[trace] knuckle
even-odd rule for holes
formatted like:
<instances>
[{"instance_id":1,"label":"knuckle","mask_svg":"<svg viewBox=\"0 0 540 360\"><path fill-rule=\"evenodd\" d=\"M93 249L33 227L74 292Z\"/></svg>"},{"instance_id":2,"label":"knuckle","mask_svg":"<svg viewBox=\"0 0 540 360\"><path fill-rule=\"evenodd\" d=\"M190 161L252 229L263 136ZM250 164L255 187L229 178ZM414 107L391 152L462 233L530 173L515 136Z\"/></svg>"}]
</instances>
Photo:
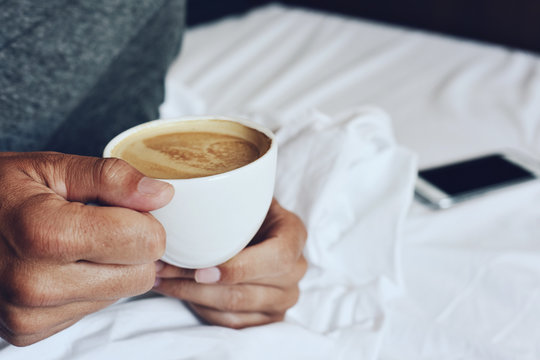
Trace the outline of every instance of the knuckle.
<instances>
[{"instance_id":1,"label":"knuckle","mask_svg":"<svg viewBox=\"0 0 540 360\"><path fill-rule=\"evenodd\" d=\"M293 231L294 237L290 238L295 240L293 243L300 247L302 250L308 238L308 233L305 225L302 220L297 214L287 211L288 215L287 220L288 225Z\"/></svg>"},{"instance_id":2,"label":"knuckle","mask_svg":"<svg viewBox=\"0 0 540 360\"><path fill-rule=\"evenodd\" d=\"M60 232L51 217L45 212L41 206L37 206L37 202L42 202L47 201L48 194L44 194L36 197L41 197L41 199L32 199L36 201L21 205L18 210L13 212L13 223L14 238L16 239L17 247L20 250L18 255L23 258L43 258L56 257L63 254L66 250L64 246L64 241L60 236Z\"/></svg>"},{"instance_id":3,"label":"knuckle","mask_svg":"<svg viewBox=\"0 0 540 360\"><path fill-rule=\"evenodd\" d=\"M277 254L279 262L281 263L283 273L293 273L298 274L298 279L302 278L305 273L307 269L307 263L300 248L300 252L295 244L287 243L283 243Z\"/></svg>"},{"instance_id":4,"label":"knuckle","mask_svg":"<svg viewBox=\"0 0 540 360\"><path fill-rule=\"evenodd\" d=\"M221 269L222 273L223 273L221 282L225 284L236 284L242 281L246 276L246 267L243 262L237 260L230 263L225 267Z\"/></svg>"},{"instance_id":5,"label":"knuckle","mask_svg":"<svg viewBox=\"0 0 540 360\"><path fill-rule=\"evenodd\" d=\"M190 291L192 284L190 280L184 279L176 279L173 281L169 280L165 285L160 285L159 289L161 293L168 295L181 300L185 300L191 307L196 306L196 304L187 300L190 296Z\"/></svg>"},{"instance_id":6,"label":"knuckle","mask_svg":"<svg viewBox=\"0 0 540 360\"><path fill-rule=\"evenodd\" d=\"M129 172L133 169L128 163L121 159L115 158L106 158L102 159L98 159L95 164L94 172L95 180L96 185L102 183L107 184L114 183L123 177L125 173Z\"/></svg>"},{"instance_id":7,"label":"knuckle","mask_svg":"<svg viewBox=\"0 0 540 360\"><path fill-rule=\"evenodd\" d=\"M294 306L298 302L300 295L300 290L298 286L294 286L290 291L289 293L288 300L286 303L286 309L288 309Z\"/></svg>"},{"instance_id":8,"label":"knuckle","mask_svg":"<svg viewBox=\"0 0 540 360\"><path fill-rule=\"evenodd\" d=\"M144 249L149 256L151 256L152 260L156 260L160 259L163 255L165 251L166 243L166 233L164 228L157 220L153 219L150 233L149 231L149 236L145 237ZM152 216L149 213L148 216Z\"/></svg>"},{"instance_id":9,"label":"knuckle","mask_svg":"<svg viewBox=\"0 0 540 360\"><path fill-rule=\"evenodd\" d=\"M2 331L0 331L0 337L1 337L6 341L11 344L17 347L23 347L31 344L23 339L25 338L19 336L13 335L9 333L5 330ZM0 330L2 330L1 327Z\"/></svg>"},{"instance_id":10,"label":"knuckle","mask_svg":"<svg viewBox=\"0 0 540 360\"><path fill-rule=\"evenodd\" d=\"M24 206L23 203L16 211L12 212L12 228L14 232L14 237L17 241L17 246L20 250L20 257L32 257L41 253L43 242L41 241L42 237L42 228L31 207Z\"/></svg>"},{"instance_id":11,"label":"knuckle","mask_svg":"<svg viewBox=\"0 0 540 360\"><path fill-rule=\"evenodd\" d=\"M298 260L298 256L289 246L283 245L278 251L276 261L281 264L281 271L284 273L290 273L294 271L296 265Z\"/></svg>"},{"instance_id":12,"label":"knuckle","mask_svg":"<svg viewBox=\"0 0 540 360\"><path fill-rule=\"evenodd\" d=\"M234 329L238 330L246 327L247 325L239 315L231 313L226 313L228 314L224 314L221 325Z\"/></svg>"},{"instance_id":13,"label":"knuckle","mask_svg":"<svg viewBox=\"0 0 540 360\"><path fill-rule=\"evenodd\" d=\"M299 238L301 245L301 250L302 248L302 251L305 246L309 235L303 223L301 223L301 231L299 237Z\"/></svg>"},{"instance_id":14,"label":"knuckle","mask_svg":"<svg viewBox=\"0 0 540 360\"><path fill-rule=\"evenodd\" d=\"M54 296L40 278L40 276L33 273L24 272L22 275L8 274L7 276L8 280L4 287L4 294L7 301L13 305L25 307L36 307L47 306L55 302Z\"/></svg>"},{"instance_id":15,"label":"knuckle","mask_svg":"<svg viewBox=\"0 0 540 360\"><path fill-rule=\"evenodd\" d=\"M229 312L237 312L242 311L245 307L247 299L246 300L246 295L242 288L233 286L234 287L229 287L225 293L225 296L223 297L222 310Z\"/></svg>"},{"instance_id":16,"label":"knuckle","mask_svg":"<svg viewBox=\"0 0 540 360\"><path fill-rule=\"evenodd\" d=\"M21 284L12 290L10 300L13 304L20 306L29 307L37 307L46 304L46 297L44 293L37 288L30 282L26 282Z\"/></svg>"},{"instance_id":17,"label":"knuckle","mask_svg":"<svg viewBox=\"0 0 540 360\"><path fill-rule=\"evenodd\" d=\"M308 235L307 229L301 218L298 215L294 214L294 218L298 225L299 233L299 237L304 243L307 239Z\"/></svg>"},{"instance_id":18,"label":"knuckle","mask_svg":"<svg viewBox=\"0 0 540 360\"><path fill-rule=\"evenodd\" d=\"M54 175L60 165L65 164L69 159L69 155L54 152L47 151L43 152L36 153L34 158L35 160L32 164L35 171L44 178L48 175Z\"/></svg>"},{"instance_id":19,"label":"knuckle","mask_svg":"<svg viewBox=\"0 0 540 360\"><path fill-rule=\"evenodd\" d=\"M274 313L268 316L268 320L267 323L271 323L283 321L285 317L285 312L280 312L278 313Z\"/></svg>"},{"instance_id":20,"label":"knuckle","mask_svg":"<svg viewBox=\"0 0 540 360\"><path fill-rule=\"evenodd\" d=\"M43 338L39 338L31 340L28 339L27 336L9 336L5 338L9 343L17 347L25 347L33 344L42 339Z\"/></svg>"},{"instance_id":21,"label":"knuckle","mask_svg":"<svg viewBox=\"0 0 540 360\"><path fill-rule=\"evenodd\" d=\"M23 338L42 332L46 327L40 321L36 321L34 315L26 311L12 310L5 315L3 321L8 331L11 335L11 343L21 346L27 345Z\"/></svg>"},{"instance_id":22,"label":"knuckle","mask_svg":"<svg viewBox=\"0 0 540 360\"><path fill-rule=\"evenodd\" d=\"M55 230L47 225L45 225L34 231L32 236L27 238L23 243L25 246L25 254L30 257L39 259L56 257L59 258L66 254L66 250L60 237L55 235Z\"/></svg>"},{"instance_id":23,"label":"knuckle","mask_svg":"<svg viewBox=\"0 0 540 360\"><path fill-rule=\"evenodd\" d=\"M117 239L118 243L124 240L120 231L121 227L121 223L115 218L111 216L106 216L92 207L88 207L86 217L89 221L80 221L74 229L75 236L79 239L79 246L83 254L89 254L100 250L97 249L105 249L112 252L114 244L110 239ZM93 233L102 235L94 241L91 241Z\"/></svg>"},{"instance_id":24,"label":"knuckle","mask_svg":"<svg viewBox=\"0 0 540 360\"><path fill-rule=\"evenodd\" d=\"M288 272L293 271L297 263L299 256L299 254L298 254L290 248L286 248L282 253L281 256L283 259L284 264Z\"/></svg>"},{"instance_id":25,"label":"knuckle","mask_svg":"<svg viewBox=\"0 0 540 360\"><path fill-rule=\"evenodd\" d=\"M297 281L300 281L305 275L307 271L308 267L308 263L304 256L302 255L298 260L296 267L298 269L297 272Z\"/></svg>"},{"instance_id":26,"label":"knuckle","mask_svg":"<svg viewBox=\"0 0 540 360\"><path fill-rule=\"evenodd\" d=\"M294 306L298 301L300 293L298 286L291 286L290 288L284 289L277 301L274 301L272 305L270 305L270 315L277 315L281 314L284 315L286 311Z\"/></svg>"},{"instance_id":27,"label":"knuckle","mask_svg":"<svg viewBox=\"0 0 540 360\"><path fill-rule=\"evenodd\" d=\"M139 267L140 271L140 275L134 276L133 288L129 289L126 289L126 293L129 293L133 295L138 295L149 291L152 289L155 282L155 266L152 262L148 264L140 265Z\"/></svg>"}]
</instances>

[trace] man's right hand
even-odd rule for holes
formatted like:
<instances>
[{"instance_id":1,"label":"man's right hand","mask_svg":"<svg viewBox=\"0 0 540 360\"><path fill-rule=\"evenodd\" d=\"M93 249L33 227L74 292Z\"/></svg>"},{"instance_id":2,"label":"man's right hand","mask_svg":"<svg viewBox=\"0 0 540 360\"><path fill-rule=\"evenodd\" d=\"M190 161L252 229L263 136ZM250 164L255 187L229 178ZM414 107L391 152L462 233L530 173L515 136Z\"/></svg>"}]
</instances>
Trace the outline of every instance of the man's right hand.
<instances>
[{"instance_id":1,"label":"man's right hand","mask_svg":"<svg viewBox=\"0 0 540 360\"><path fill-rule=\"evenodd\" d=\"M0 153L0 336L16 346L28 345L45 338L73 324L86 315L109 305L121 298L143 293L151 289L154 283L156 270L154 262L162 256L165 248L165 232L162 226L148 211L163 207L172 199L174 190L169 184L146 177L122 160L93 158L51 153Z\"/></svg>"}]
</instances>

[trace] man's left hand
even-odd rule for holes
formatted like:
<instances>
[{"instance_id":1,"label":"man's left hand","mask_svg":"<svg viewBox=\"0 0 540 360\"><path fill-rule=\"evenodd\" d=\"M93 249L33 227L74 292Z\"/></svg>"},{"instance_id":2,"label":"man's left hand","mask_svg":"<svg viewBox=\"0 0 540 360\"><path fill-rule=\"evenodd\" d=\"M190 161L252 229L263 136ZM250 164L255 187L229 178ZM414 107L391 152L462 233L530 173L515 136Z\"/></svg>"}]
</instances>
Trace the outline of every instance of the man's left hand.
<instances>
[{"instance_id":1,"label":"man's left hand","mask_svg":"<svg viewBox=\"0 0 540 360\"><path fill-rule=\"evenodd\" d=\"M307 236L306 230L301 220L294 214L282 208L275 199L262 226L249 246L227 262L216 267L194 270L181 268L166 264L157 273L155 291L186 301L196 314L209 323L238 329L246 327L265 324L282 320L287 310L297 302L299 295L298 283L307 270L307 263L302 254Z\"/></svg>"}]
</instances>

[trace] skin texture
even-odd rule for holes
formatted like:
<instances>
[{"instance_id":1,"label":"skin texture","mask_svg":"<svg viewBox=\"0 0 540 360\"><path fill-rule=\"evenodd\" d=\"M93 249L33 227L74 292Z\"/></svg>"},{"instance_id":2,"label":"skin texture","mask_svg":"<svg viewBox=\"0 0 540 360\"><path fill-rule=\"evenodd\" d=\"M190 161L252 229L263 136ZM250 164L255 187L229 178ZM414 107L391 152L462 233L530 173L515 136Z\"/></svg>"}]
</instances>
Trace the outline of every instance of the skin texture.
<instances>
[{"instance_id":1,"label":"skin texture","mask_svg":"<svg viewBox=\"0 0 540 360\"><path fill-rule=\"evenodd\" d=\"M264 223L259 232L249 246L229 261L215 268L194 270L180 268L162 263L162 268L158 271L155 291L184 300L188 303L192 310L208 323L239 329L250 326L260 325L282 320L287 310L297 302L299 294L298 283L307 270L307 263L302 254L307 235L304 225L296 215L284 209L274 200Z\"/></svg>"},{"instance_id":2,"label":"skin texture","mask_svg":"<svg viewBox=\"0 0 540 360\"><path fill-rule=\"evenodd\" d=\"M175 192L169 184L146 177L122 160L84 157L54 153L0 153L0 336L14 345L25 346L46 338L70 326L88 314L100 310L121 298L145 293L153 287L155 291L184 300L207 323L237 328L265 324L283 319L286 311L296 303L299 294L298 283L305 273L307 265L302 253L307 238L305 227L297 216L283 208L274 200L262 228L249 246L232 259L216 268L193 270L181 269L158 261L165 249L165 231L159 222L148 212L166 205Z\"/></svg>"},{"instance_id":3,"label":"skin texture","mask_svg":"<svg viewBox=\"0 0 540 360\"><path fill-rule=\"evenodd\" d=\"M122 160L72 156L54 153L1 153L0 160L0 336L16 346L28 345L45 338L73 324L86 315L112 304L119 298L141 294L151 289L155 281L156 266L155 261L161 257L165 248L165 230L147 211L162 207L172 199L174 191L169 184L146 178ZM84 205L88 202L106 206Z\"/></svg>"}]
</instances>

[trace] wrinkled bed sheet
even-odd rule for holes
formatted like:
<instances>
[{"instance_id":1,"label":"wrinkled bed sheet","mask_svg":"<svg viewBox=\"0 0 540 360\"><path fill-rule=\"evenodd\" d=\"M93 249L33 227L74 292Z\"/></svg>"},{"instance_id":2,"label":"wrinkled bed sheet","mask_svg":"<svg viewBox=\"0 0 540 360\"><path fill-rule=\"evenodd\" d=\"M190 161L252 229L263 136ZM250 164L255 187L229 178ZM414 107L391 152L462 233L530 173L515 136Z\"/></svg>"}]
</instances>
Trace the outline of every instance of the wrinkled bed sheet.
<instances>
[{"instance_id":1,"label":"wrinkled bed sheet","mask_svg":"<svg viewBox=\"0 0 540 360\"><path fill-rule=\"evenodd\" d=\"M536 359L540 357L540 227L540 183L532 182L437 213L412 200L416 168L511 147L540 158L540 60L531 54L385 25L274 5L257 10L244 17L230 19L188 31L180 58L172 66L166 82L166 99L160 110L163 117L197 114L240 115L265 124L277 132L280 148L276 196L287 207L299 213L310 230L306 251L311 267L302 283L302 297L282 323L240 330L202 325L179 300L149 295L125 301L91 315L70 328L35 345L21 349L0 342L1 359L82 359L89 358L238 359Z\"/></svg>"}]
</instances>

